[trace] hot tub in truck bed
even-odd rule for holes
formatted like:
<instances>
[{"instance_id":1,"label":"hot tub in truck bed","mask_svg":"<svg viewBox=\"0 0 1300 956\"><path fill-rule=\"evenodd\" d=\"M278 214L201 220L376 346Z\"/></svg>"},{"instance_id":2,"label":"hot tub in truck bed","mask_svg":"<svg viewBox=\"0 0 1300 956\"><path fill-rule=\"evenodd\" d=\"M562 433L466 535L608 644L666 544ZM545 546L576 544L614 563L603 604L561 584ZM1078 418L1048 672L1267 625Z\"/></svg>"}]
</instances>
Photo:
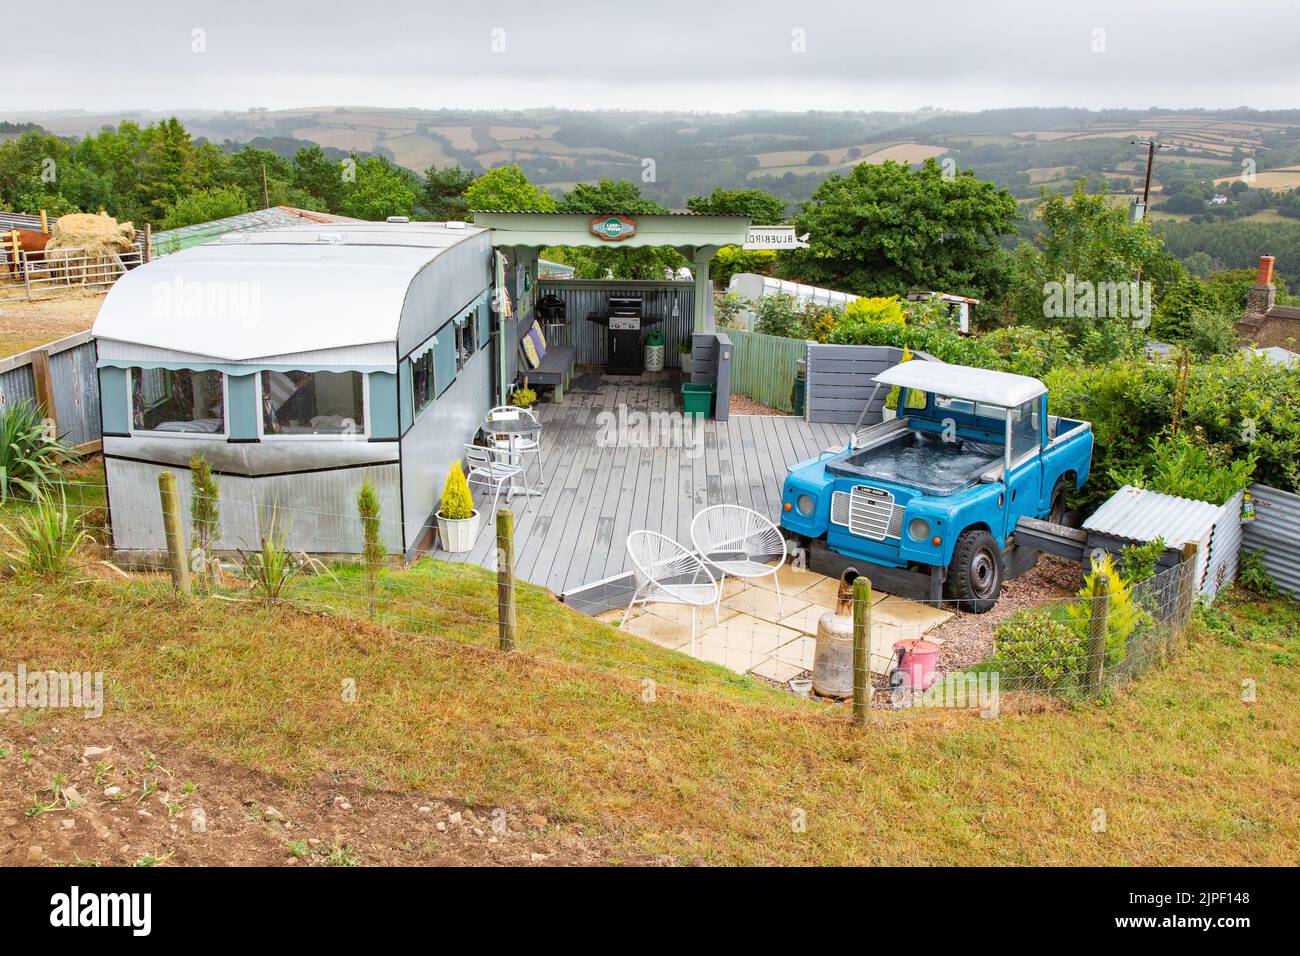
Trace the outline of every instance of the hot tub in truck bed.
<instances>
[{"instance_id":1,"label":"hot tub in truck bed","mask_svg":"<svg viewBox=\"0 0 1300 956\"><path fill-rule=\"evenodd\" d=\"M879 373L876 387L898 387L898 418L856 429L848 448L791 466L783 488L782 529L806 544L828 574L849 563L874 563L879 584L887 589L905 573L928 575L928 595L936 601L943 595L965 610L987 611L996 603L1003 580L1031 566L1036 554L1013 555L1015 527L1022 518L1062 520L1068 490L1081 487L1089 474L1093 441L1090 424L1047 415L1047 390L1039 380L1023 376L933 362L911 361Z\"/></svg>"}]
</instances>

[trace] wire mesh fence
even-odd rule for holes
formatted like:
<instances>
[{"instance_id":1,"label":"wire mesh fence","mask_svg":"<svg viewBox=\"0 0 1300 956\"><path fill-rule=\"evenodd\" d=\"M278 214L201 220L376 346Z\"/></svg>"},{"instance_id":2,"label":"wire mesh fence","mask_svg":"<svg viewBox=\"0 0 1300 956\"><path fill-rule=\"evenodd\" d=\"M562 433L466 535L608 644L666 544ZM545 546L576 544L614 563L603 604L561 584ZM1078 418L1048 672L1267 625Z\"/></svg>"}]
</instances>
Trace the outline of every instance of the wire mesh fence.
<instances>
[{"instance_id":1,"label":"wire mesh fence","mask_svg":"<svg viewBox=\"0 0 1300 956\"><path fill-rule=\"evenodd\" d=\"M47 249L41 252L7 251L0 261L0 301L37 298L73 288L98 288L111 285L126 272L145 262L145 253L137 247L129 251L98 250L81 248Z\"/></svg>"},{"instance_id":2,"label":"wire mesh fence","mask_svg":"<svg viewBox=\"0 0 1300 956\"><path fill-rule=\"evenodd\" d=\"M825 702L858 703L857 711L932 706L970 708L996 714L1001 694L1088 697L1122 685L1170 655L1185 632L1197 596L1190 560L1132 582L1107 562L1094 567L1079 589L1059 588L1055 597L1003 614L982 615L958 600L937 607L871 589L865 576L855 589L787 562L777 573L747 580L706 571L651 601L639 602L636 575L606 582L600 605L579 610L513 575L513 514L506 508L497 528L497 547L484 567L424 558L408 564L395 554L369 569L354 553L357 534L338 530L337 551L298 552L293 542L295 526L310 525L318 542L321 528L361 523L360 516L267 500L239 500L223 494L217 509L259 514L259 528L242 527L210 554L196 548L190 528L191 494L178 494L179 527L172 547L155 553L115 553L110 545L112 522L162 522L162 508L110 509L102 477L66 481L50 490L45 511L66 515L91 541L75 541L73 567L131 588L169 589L179 582L165 573L182 563L196 600L222 601L237 615L241 605L279 604L303 611L365 619L419 637L526 655L532 659L640 682L643 694L661 687L783 706L826 710ZM51 532L40 503L11 500L0 511L0 545L12 567L22 568L25 551Z\"/></svg>"}]
</instances>

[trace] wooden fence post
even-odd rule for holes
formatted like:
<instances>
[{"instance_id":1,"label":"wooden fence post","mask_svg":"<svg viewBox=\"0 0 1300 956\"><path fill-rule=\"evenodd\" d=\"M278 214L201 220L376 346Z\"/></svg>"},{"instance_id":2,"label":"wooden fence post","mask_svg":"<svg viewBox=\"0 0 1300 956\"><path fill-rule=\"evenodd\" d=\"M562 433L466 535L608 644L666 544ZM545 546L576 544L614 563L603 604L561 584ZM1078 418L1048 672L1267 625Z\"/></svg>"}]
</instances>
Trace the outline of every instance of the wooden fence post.
<instances>
[{"instance_id":1,"label":"wooden fence post","mask_svg":"<svg viewBox=\"0 0 1300 956\"><path fill-rule=\"evenodd\" d=\"M43 348L31 351L31 366L34 390L38 407L42 415L54 424L57 434L57 414L49 351Z\"/></svg>"},{"instance_id":2,"label":"wooden fence post","mask_svg":"<svg viewBox=\"0 0 1300 956\"><path fill-rule=\"evenodd\" d=\"M513 535L513 514L510 509L503 507L498 509L496 516L499 637L499 650L512 651L517 649L517 622L515 592Z\"/></svg>"},{"instance_id":3,"label":"wooden fence post","mask_svg":"<svg viewBox=\"0 0 1300 956\"><path fill-rule=\"evenodd\" d=\"M147 263L152 261L153 257L152 237L151 224L146 222L144 226L144 261Z\"/></svg>"},{"instance_id":4,"label":"wooden fence post","mask_svg":"<svg viewBox=\"0 0 1300 956\"><path fill-rule=\"evenodd\" d=\"M855 723L861 724L865 723L873 691L869 666L869 654L871 627L871 605L872 591L869 579L864 575L859 575L853 582L853 679L852 718Z\"/></svg>"},{"instance_id":5,"label":"wooden fence post","mask_svg":"<svg viewBox=\"0 0 1300 956\"><path fill-rule=\"evenodd\" d=\"M1101 688L1107 637L1110 598L1109 575L1097 573L1094 578L1088 640L1086 684L1088 693L1096 694Z\"/></svg>"},{"instance_id":6,"label":"wooden fence post","mask_svg":"<svg viewBox=\"0 0 1300 956\"><path fill-rule=\"evenodd\" d=\"M168 470L159 474L158 480L169 564L174 590L189 595L191 591L188 560L184 550L180 502L175 475Z\"/></svg>"}]
</instances>

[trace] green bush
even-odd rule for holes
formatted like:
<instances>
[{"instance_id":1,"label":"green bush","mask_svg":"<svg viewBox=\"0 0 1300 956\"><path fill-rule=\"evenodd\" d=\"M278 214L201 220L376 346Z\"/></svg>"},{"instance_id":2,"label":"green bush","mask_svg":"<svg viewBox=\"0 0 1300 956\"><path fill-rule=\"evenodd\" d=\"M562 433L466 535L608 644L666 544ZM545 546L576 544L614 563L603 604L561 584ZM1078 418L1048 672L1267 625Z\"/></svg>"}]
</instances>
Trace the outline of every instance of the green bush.
<instances>
[{"instance_id":1,"label":"green bush","mask_svg":"<svg viewBox=\"0 0 1300 956\"><path fill-rule=\"evenodd\" d=\"M9 556L17 570L44 576L56 576L64 574L79 548L89 537L79 518L68 510L66 500L61 494L57 504L51 495L41 492L37 495L35 508L17 517L16 528L4 527L6 534L20 549Z\"/></svg>"},{"instance_id":2,"label":"green bush","mask_svg":"<svg viewBox=\"0 0 1300 956\"><path fill-rule=\"evenodd\" d=\"M249 552L240 551L242 570L249 579L254 591L270 602L278 600L290 582L301 573L303 566L301 561L287 546L287 523L277 505L273 505L264 517L259 551Z\"/></svg>"},{"instance_id":3,"label":"green bush","mask_svg":"<svg viewBox=\"0 0 1300 956\"><path fill-rule=\"evenodd\" d=\"M220 511L219 501L220 493L219 485L212 473L210 465L202 454L194 454L190 460L191 486L191 510L192 546L198 551L202 561L202 574L206 578L208 574L207 561L212 543L219 537Z\"/></svg>"},{"instance_id":4,"label":"green bush","mask_svg":"<svg viewBox=\"0 0 1300 956\"><path fill-rule=\"evenodd\" d=\"M994 633L995 656L987 665L988 669L997 671L1001 681L1013 682L1033 689L1052 690L1073 688L1079 686L1086 671L1086 641L1081 641L1076 631L1064 617L1064 608L1058 606L1020 610L996 626Z\"/></svg>"},{"instance_id":5,"label":"green bush","mask_svg":"<svg viewBox=\"0 0 1300 956\"><path fill-rule=\"evenodd\" d=\"M365 569L366 587L370 617L374 619L376 615L376 597L378 573L386 553L381 538L381 505L379 497L370 479L366 477L363 481L358 493L356 504L363 531L363 549L362 556Z\"/></svg>"},{"instance_id":6,"label":"green bush","mask_svg":"<svg viewBox=\"0 0 1300 956\"><path fill-rule=\"evenodd\" d=\"M65 466L78 460L77 454L52 432L50 427L34 403L25 399L0 412L0 503L14 497L33 500L62 479Z\"/></svg>"},{"instance_id":7,"label":"green bush","mask_svg":"<svg viewBox=\"0 0 1300 956\"><path fill-rule=\"evenodd\" d=\"M474 510L472 495L459 460L454 460L451 464L444 485L439 513L442 518L449 520L461 520L470 518Z\"/></svg>"},{"instance_id":8,"label":"green bush","mask_svg":"<svg viewBox=\"0 0 1300 956\"><path fill-rule=\"evenodd\" d=\"M1111 471L1112 482L1118 486L1127 484L1165 494L1218 504L1222 504L1250 484L1256 463L1255 455L1249 453L1243 458L1231 458L1224 450L1192 441L1184 434L1166 439L1152 439L1150 457L1128 471Z\"/></svg>"},{"instance_id":9,"label":"green bush","mask_svg":"<svg viewBox=\"0 0 1300 956\"><path fill-rule=\"evenodd\" d=\"M1163 537L1159 536L1150 542L1125 546L1121 551L1122 564L1125 577L1134 585L1155 576L1158 559L1166 549L1167 545Z\"/></svg>"}]
</instances>

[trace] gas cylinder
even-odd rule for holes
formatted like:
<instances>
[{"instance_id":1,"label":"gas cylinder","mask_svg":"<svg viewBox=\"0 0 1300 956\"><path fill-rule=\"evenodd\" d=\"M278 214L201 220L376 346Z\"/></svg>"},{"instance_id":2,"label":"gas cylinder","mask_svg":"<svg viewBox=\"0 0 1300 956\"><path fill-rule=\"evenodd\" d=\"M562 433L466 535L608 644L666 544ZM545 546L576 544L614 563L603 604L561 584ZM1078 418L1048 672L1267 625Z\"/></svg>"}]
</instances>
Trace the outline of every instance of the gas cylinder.
<instances>
[{"instance_id":1,"label":"gas cylinder","mask_svg":"<svg viewBox=\"0 0 1300 956\"><path fill-rule=\"evenodd\" d=\"M860 574L853 568L848 568L842 574L837 595L836 609L821 615L818 625L813 670L812 687L814 693L820 696L841 700L851 697L853 693L853 583Z\"/></svg>"}]
</instances>

